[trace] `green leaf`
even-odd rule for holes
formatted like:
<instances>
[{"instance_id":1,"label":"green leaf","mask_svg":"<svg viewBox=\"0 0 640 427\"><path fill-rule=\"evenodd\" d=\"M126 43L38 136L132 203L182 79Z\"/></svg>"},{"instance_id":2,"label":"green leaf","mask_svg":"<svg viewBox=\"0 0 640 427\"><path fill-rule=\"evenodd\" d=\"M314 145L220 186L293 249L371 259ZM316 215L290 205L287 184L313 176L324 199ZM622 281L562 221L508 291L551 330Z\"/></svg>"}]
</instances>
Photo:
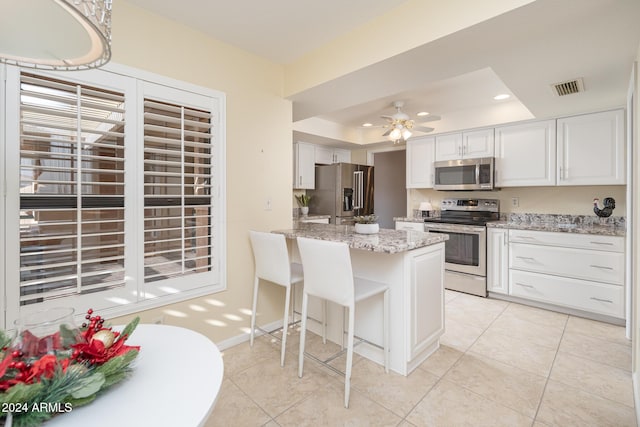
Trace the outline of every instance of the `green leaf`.
<instances>
[{"instance_id":1,"label":"green leaf","mask_svg":"<svg viewBox=\"0 0 640 427\"><path fill-rule=\"evenodd\" d=\"M121 333L118 338L118 340L131 336L131 335L137 326L141 318L137 317L134 319L128 324L126 326Z\"/></svg>"},{"instance_id":2,"label":"green leaf","mask_svg":"<svg viewBox=\"0 0 640 427\"><path fill-rule=\"evenodd\" d=\"M73 398L78 399L85 398L97 393L101 388L105 382L105 378L103 374L99 372L95 372L90 375L79 379L69 391L69 392Z\"/></svg>"},{"instance_id":3,"label":"green leaf","mask_svg":"<svg viewBox=\"0 0 640 427\"><path fill-rule=\"evenodd\" d=\"M44 386L42 383L38 383L30 384L19 383L10 388L9 390L1 394L0 395L0 403L19 403L28 402L34 399L42 390Z\"/></svg>"}]
</instances>

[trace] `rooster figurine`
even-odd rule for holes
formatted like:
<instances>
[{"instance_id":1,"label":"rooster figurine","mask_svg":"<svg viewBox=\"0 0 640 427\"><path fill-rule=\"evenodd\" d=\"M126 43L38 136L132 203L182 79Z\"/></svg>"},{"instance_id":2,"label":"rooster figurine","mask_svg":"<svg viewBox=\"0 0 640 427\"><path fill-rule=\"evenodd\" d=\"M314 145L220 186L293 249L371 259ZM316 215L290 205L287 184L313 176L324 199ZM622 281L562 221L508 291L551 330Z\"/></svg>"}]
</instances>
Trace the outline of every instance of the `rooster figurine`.
<instances>
[{"instance_id":1,"label":"rooster figurine","mask_svg":"<svg viewBox=\"0 0 640 427\"><path fill-rule=\"evenodd\" d=\"M613 211L615 208L615 201L612 197L608 197L603 200L604 207L601 209L598 207L599 199L595 198L593 202L594 206L593 210L595 214L599 217L605 218L611 216Z\"/></svg>"}]
</instances>

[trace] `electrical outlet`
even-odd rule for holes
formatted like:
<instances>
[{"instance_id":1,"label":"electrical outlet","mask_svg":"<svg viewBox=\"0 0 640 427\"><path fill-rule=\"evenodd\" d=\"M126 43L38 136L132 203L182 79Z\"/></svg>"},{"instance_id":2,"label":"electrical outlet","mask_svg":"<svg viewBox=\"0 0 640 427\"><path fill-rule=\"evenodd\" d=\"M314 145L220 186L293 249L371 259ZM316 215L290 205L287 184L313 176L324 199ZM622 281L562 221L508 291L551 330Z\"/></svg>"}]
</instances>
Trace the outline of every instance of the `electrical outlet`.
<instances>
[{"instance_id":1,"label":"electrical outlet","mask_svg":"<svg viewBox=\"0 0 640 427\"><path fill-rule=\"evenodd\" d=\"M518 207L519 205L519 198L517 197L512 197L511 202L512 207Z\"/></svg>"},{"instance_id":2,"label":"electrical outlet","mask_svg":"<svg viewBox=\"0 0 640 427\"><path fill-rule=\"evenodd\" d=\"M272 210L272 201L270 197L268 197L265 199L264 210L268 211Z\"/></svg>"}]
</instances>

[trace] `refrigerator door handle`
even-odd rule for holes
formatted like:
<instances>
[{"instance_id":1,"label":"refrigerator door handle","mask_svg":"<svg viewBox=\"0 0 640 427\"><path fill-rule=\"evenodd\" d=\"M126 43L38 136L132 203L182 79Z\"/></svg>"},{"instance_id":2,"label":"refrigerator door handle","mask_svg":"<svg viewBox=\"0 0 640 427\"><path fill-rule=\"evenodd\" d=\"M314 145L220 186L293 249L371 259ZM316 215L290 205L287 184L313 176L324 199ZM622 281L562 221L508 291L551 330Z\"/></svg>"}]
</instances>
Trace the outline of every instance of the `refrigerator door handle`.
<instances>
[{"instance_id":1,"label":"refrigerator door handle","mask_svg":"<svg viewBox=\"0 0 640 427\"><path fill-rule=\"evenodd\" d=\"M355 171L354 174L354 209L361 209L363 204L363 171Z\"/></svg>"}]
</instances>

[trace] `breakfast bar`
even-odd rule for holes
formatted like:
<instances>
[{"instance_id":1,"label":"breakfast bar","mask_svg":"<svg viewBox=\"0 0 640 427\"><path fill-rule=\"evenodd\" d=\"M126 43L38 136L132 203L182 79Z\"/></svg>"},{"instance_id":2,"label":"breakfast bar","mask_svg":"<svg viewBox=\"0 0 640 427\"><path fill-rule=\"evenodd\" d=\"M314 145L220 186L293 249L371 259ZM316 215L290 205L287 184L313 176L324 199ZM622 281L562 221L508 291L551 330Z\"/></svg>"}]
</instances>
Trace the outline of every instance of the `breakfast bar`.
<instances>
[{"instance_id":1,"label":"breakfast bar","mask_svg":"<svg viewBox=\"0 0 640 427\"><path fill-rule=\"evenodd\" d=\"M389 284L390 290L390 368L400 374L407 375L439 348L439 339L444 331L444 245L447 235L417 231L380 229L377 234L355 234L353 226L344 225L301 223L293 229L272 231L286 235L292 260L299 261L296 237L302 237L348 243L355 276ZM382 323L383 303L382 298L373 298L356 305L356 335L381 346L383 339ZM327 321L327 339L337 343L342 342L344 320L342 307L330 304ZM355 347L355 352L378 363L383 364L382 348L364 343ZM321 304L317 301L310 301L309 313L311 318L322 319ZM308 329L320 334L320 325L309 321ZM295 301L296 307L300 308L300 297Z\"/></svg>"}]
</instances>

